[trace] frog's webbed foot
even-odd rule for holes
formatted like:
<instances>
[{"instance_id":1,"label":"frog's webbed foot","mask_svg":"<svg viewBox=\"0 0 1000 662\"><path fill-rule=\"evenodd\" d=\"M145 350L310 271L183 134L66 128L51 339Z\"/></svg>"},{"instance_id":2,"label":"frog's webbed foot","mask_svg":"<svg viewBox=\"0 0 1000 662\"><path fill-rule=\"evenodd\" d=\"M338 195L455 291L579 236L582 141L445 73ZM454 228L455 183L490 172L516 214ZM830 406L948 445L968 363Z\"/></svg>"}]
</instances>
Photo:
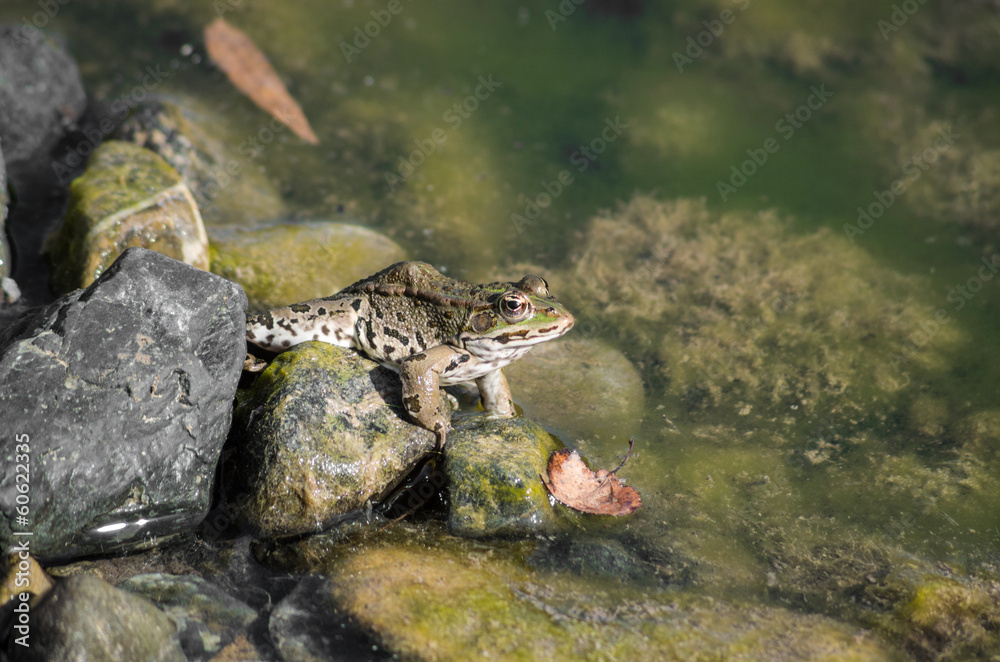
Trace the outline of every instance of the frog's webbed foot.
<instances>
[{"instance_id":1,"label":"frog's webbed foot","mask_svg":"<svg viewBox=\"0 0 1000 662\"><path fill-rule=\"evenodd\" d=\"M263 371L269 363L248 353L247 352L245 361L243 365L243 370L245 371L254 373Z\"/></svg>"}]
</instances>

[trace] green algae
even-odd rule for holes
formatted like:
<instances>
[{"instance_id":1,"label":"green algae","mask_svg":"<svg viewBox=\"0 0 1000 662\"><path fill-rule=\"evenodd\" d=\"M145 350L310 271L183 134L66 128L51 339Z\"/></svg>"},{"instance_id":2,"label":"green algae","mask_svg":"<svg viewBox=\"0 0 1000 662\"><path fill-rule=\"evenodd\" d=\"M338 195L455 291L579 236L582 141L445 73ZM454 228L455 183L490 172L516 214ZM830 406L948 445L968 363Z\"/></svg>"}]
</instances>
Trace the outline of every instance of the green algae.
<instances>
[{"instance_id":1,"label":"green algae","mask_svg":"<svg viewBox=\"0 0 1000 662\"><path fill-rule=\"evenodd\" d=\"M449 483L449 528L453 534L472 537L533 534L553 531L557 526L557 518L541 480L546 471L549 455L563 446L544 430L526 419L494 419L478 416L462 420L450 434L445 450L446 465Z\"/></svg>"},{"instance_id":2,"label":"green algae","mask_svg":"<svg viewBox=\"0 0 1000 662\"><path fill-rule=\"evenodd\" d=\"M83 175L73 181L66 218L45 244L52 267L52 289L62 292L88 286L128 247L140 246L154 250L202 269L208 269L207 239L199 212L190 192L177 173L162 159L152 152L126 142L108 141L95 150Z\"/></svg>"},{"instance_id":3,"label":"green algae","mask_svg":"<svg viewBox=\"0 0 1000 662\"><path fill-rule=\"evenodd\" d=\"M376 232L357 225L315 222L285 224L251 230L231 229L214 229L210 232L211 246L211 271L240 284L247 294L250 310L263 310L330 295L406 257L404 252L396 243Z\"/></svg>"},{"instance_id":4,"label":"green algae","mask_svg":"<svg viewBox=\"0 0 1000 662\"><path fill-rule=\"evenodd\" d=\"M898 659L875 638L831 620L776 608L709 600L683 591L648 591L559 572L531 571L515 560L523 554L466 544L427 529L398 525L397 531L355 542L350 552L341 551L326 555L321 571L332 579L334 597L339 607L365 626L377 632L391 649L422 660L467 659L469 652L502 659L728 659L739 657L750 659Z\"/></svg>"}]
</instances>

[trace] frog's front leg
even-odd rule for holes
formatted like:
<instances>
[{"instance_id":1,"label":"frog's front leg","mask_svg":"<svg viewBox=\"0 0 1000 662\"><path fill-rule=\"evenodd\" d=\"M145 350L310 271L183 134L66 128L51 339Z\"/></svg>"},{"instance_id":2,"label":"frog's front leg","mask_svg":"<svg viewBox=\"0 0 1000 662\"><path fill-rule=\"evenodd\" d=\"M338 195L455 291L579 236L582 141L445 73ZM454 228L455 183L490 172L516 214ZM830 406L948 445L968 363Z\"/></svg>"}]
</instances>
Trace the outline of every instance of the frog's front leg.
<instances>
[{"instance_id":1,"label":"frog's front leg","mask_svg":"<svg viewBox=\"0 0 1000 662\"><path fill-rule=\"evenodd\" d=\"M479 390L482 403L485 410L493 416L502 417L511 417L515 415L514 405L508 383L501 369L497 369L476 380L476 384Z\"/></svg>"},{"instance_id":2,"label":"frog's front leg","mask_svg":"<svg viewBox=\"0 0 1000 662\"><path fill-rule=\"evenodd\" d=\"M443 449L450 421L445 419L440 410L439 388L442 375L454 371L472 358L470 352L446 345L440 345L406 358L400 362L399 370L402 383L403 405L413 421L436 434L438 449Z\"/></svg>"}]
</instances>

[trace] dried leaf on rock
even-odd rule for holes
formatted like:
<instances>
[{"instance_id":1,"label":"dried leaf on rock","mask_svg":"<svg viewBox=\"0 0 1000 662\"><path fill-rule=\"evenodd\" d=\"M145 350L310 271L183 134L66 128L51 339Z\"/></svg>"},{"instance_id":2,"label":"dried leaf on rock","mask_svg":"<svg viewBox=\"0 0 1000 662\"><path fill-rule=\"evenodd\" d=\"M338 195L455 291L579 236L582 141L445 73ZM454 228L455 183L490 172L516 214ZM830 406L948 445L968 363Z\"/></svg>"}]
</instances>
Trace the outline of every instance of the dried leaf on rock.
<instances>
[{"instance_id":1,"label":"dried leaf on rock","mask_svg":"<svg viewBox=\"0 0 1000 662\"><path fill-rule=\"evenodd\" d=\"M220 18L205 27L204 34L208 54L218 67L226 73L232 83L257 105L285 124L302 139L311 144L319 144L318 140L300 106L291 96L264 54L247 35Z\"/></svg>"},{"instance_id":2,"label":"dried leaf on rock","mask_svg":"<svg viewBox=\"0 0 1000 662\"><path fill-rule=\"evenodd\" d=\"M622 483L616 473L624 464L612 471L600 469L596 473L589 468L575 450L563 449L553 453L550 457L547 470L549 480L541 479L551 495L566 506L584 513L620 516L632 513L641 506L641 497L637 490ZM630 449L626 459L631 456L634 440L630 440Z\"/></svg>"}]
</instances>

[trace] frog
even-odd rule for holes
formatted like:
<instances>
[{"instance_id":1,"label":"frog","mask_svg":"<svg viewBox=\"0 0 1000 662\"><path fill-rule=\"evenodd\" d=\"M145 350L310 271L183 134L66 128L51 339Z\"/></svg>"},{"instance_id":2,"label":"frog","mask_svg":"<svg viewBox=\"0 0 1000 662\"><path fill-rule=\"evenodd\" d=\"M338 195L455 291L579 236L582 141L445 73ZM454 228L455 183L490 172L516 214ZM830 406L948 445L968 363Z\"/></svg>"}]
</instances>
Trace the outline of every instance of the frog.
<instances>
[{"instance_id":1,"label":"frog","mask_svg":"<svg viewBox=\"0 0 1000 662\"><path fill-rule=\"evenodd\" d=\"M399 374L404 408L411 421L435 434L437 450L444 449L450 424L440 409L440 387L475 382L485 412L492 417L505 418L517 415L503 368L521 357L538 344L561 337L575 325L574 317L550 292L546 279L528 274L518 281L475 284L448 277L426 262L408 261L396 263L329 296L277 308L247 318L246 341L263 349L279 353L303 342L318 341L352 349ZM256 371L267 365L248 356L247 370Z\"/></svg>"}]
</instances>

